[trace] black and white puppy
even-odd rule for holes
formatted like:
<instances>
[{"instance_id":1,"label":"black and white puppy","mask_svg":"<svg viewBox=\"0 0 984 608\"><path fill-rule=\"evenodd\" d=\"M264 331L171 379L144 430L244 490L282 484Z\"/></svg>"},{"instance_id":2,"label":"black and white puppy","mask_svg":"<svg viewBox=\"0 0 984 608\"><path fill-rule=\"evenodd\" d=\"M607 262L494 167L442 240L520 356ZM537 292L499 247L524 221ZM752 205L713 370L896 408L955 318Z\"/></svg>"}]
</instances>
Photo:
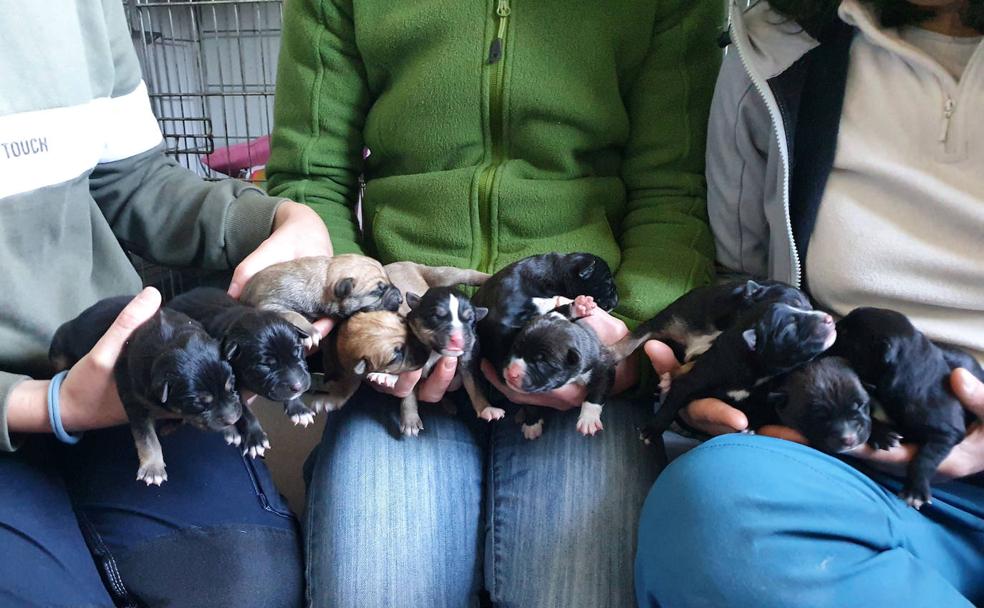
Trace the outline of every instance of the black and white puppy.
<instances>
[{"instance_id":1,"label":"black and white puppy","mask_svg":"<svg viewBox=\"0 0 984 608\"><path fill-rule=\"evenodd\" d=\"M641 324L627 336L611 347L622 359L650 339L660 340L670 347L680 363L687 363L705 352L722 332L733 325L742 313L759 304L779 301L804 310L812 310L810 299L803 292L785 283L770 280L766 281L743 280L711 285L695 288L673 302L651 319Z\"/></svg>"},{"instance_id":2,"label":"black and white puppy","mask_svg":"<svg viewBox=\"0 0 984 608\"><path fill-rule=\"evenodd\" d=\"M602 430L601 413L614 383L616 360L591 328L579 320L590 314L594 307L589 298L580 296L571 303L543 315L535 317L525 325L515 337L511 346L504 375L506 384L514 390L527 393L543 393L572 384L584 385L588 390L577 421L577 430L585 435L593 435ZM522 428L523 435L528 439L536 439L543 433L543 408L524 406L525 418Z\"/></svg>"},{"instance_id":3,"label":"black and white puppy","mask_svg":"<svg viewBox=\"0 0 984 608\"><path fill-rule=\"evenodd\" d=\"M139 460L137 479L157 486L167 479L162 451L155 429L155 419L178 419L207 430L224 431L240 419L242 408L231 365L222 358L218 341L212 338L199 323L176 311L162 307L154 316L136 329L124 345L114 369L114 375L120 399L129 419ZM70 362L77 354L89 352L131 298L112 298L98 302L58 329L50 353L53 361Z\"/></svg>"},{"instance_id":4,"label":"black and white puppy","mask_svg":"<svg viewBox=\"0 0 984 608\"><path fill-rule=\"evenodd\" d=\"M454 357L458 359L456 371L477 413L481 417L487 408L491 407L485 396L477 387L475 376L478 372L475 346L476 336L476 325L488 312L486 308L473 306L469 298L453 287L432 287L421 296L411 292L406 294L405 299L410 309L406 317L411 331L430 353L423 370L423 377L427 376L440 357ZM404 435L415 436L423 429L416 394L412 393L402 400L400 414L400 430Z\"/></svg>"},{"instance_id":5,"label":"black and white puppy","mask_svg":"<svg viewBox=\"0 0 984 608\"><path fill-rule=\"evenodd\" d=\"M549 253L525 258L507 266L488 279L473 296L472 301L475 305L489 309L489 313L478 325L478 336L482 357L487 358L496 370L502 373L514 338L529 320L553 309L555 295L571 299L580 295L591 296L599 308L610 312L617 304L618 299L614 278L606 262L598 256L586 253L573 253L569 254Z\"/></svg>"},{"instance_id":6,"label":"black and white puppy","mask_svg":"<svg viewBox=\"0 0 984 608\"><path fill-rule=\"evenodd\" d=\"M779 423L799 431L816 448L832 454L848 452L865 443L877 449L886 449L897 446L901 437L891 427L878 417L880 406L871 397L858 376L844 358L829 356L816 359L793 371L777 381L778 385L768 396L769 403L775 410Z\"/></svg>"},{"instance_id":7,"label":"black and white puppy","mask_svg":"<svg viewBox=\"0 0 984 608\"><path fill-rule=\"evenodd\" d=\"M854 310L837 323L838 338L830 354L845 358L864 383L871 386L873 395L882 405L888 417L907 442L919 445L919 451L909 465L906 481L900 497L917 509L931 500L931 479L940 464L955 446L965 438L967 424L975 418L961 404L950 389L950 374L956 366L965 366L979 378L984 377L980 367L972 357L953 348L941 349L916 329L905 315L891 310L867 307Z\"/></svg>"},{"instance_id":8,"label":"black and white puppy","mask_svg":"<svg viewBox=\"0 0 984 608\"><path fill-rule=\"evenodd\" d=\"M223 355L233 367L239 389L251 391L264 398L283 403L286 413L294 423L306 426L313 421L314 414L299 398L310 387L311 381L305 360L304 340L310 336L275 312L257 309L241 304L221 289L200 287L177 296L168 303L169 308L182 312L201 323L212 337L220 341ZM241 446L246 454L262 456L269 447L268 437L251 411L244 403L242 417L234 429L227 431L226 438L231 444Z\"/></svg>"},{"instance_id":9,"label":"black and white puppy","mask_svg":"<svg viewBox=\"0 0 984 608\"><path fill-rule=\"evenodd\" d=\"M644 437L660 434L668 428L679 411L693 400L714 397L739 407L755 388L810 361L832 345L837 335L832 317L827 313L799 308L780 302L758 304L739 316L732 326L721 333L703 355L695 359L691 371L676 378L656 416L656 422L644 432Z\"/></svg>"}]
</instances>

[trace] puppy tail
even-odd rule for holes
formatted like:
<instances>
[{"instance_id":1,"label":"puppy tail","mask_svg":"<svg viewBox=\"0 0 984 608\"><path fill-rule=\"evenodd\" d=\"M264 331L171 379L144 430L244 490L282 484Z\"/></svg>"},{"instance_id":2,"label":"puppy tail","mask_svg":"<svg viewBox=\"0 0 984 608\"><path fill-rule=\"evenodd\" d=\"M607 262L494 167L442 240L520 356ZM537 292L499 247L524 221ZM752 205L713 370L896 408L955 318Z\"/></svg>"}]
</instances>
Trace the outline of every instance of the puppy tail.
<instances>
[{"instance_id":1,"label":"puppy tail","mask_svg":"<svg viewBox=\"0 0 984 608\"><path fill-rule=\"evenodd\" d=\"M658 315L650 320L641 324L634 330L617 342L609 347L609 349L615 359L616 364L629 356L646 342L655 339L662 339L663 335L662 329L665 324L660 315Z\"/></svg>"}]
</instances>

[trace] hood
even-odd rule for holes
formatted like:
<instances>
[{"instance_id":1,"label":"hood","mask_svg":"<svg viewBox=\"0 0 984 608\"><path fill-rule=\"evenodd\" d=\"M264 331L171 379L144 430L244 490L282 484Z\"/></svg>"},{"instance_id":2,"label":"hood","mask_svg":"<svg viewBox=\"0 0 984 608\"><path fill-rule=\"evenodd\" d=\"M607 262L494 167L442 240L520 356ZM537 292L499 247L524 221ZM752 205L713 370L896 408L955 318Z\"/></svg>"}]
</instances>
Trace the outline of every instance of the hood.
<instances>
[{"instance_id":1,"label":"hood","mask_svg":"<svg viewBox=\"0 0 984 608\"><path fill-rule=\"evenodd\" d=\"M802 27L773 10L767 2L761 1L744 11L739 7L737 0L733 0L731 10L732 35L742 40L746 61L753 63L758 74L767 79L771 79L785 71L807 52L819 45L818 41L804 31Z\"/></svg>"}]
</instances>

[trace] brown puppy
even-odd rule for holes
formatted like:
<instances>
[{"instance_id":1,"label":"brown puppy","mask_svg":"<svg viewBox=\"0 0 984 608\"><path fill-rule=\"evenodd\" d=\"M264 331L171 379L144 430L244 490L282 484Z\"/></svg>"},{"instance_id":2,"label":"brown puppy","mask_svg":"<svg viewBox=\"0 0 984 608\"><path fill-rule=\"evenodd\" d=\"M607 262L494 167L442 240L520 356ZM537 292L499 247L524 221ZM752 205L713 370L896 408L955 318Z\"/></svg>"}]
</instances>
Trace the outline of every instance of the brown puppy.
<instances>
[{"instance_id":1,"label":"brown puppy","mask_svg":"<svg viewBox=\"0 0 984 608\"><path fill-rule=\"evenodd\" d=\"M344 254L332 257L322 256L306 257L272 265L254 275L246 285L240 299L245 304L277 312L311 337L311 345L316 347L319 335L310 321L321 318L345 319L358 312L382 310L397 311L402 300L399 290L393 286L379 262L369 257L353 254Z\"/></svg>"},{"instance_id":2,"label":"brown puppy","mask_svg":"<svg viewBox=\"0 0 984 608\"><path fill-rule=\"evenodd\" d=\"M342 408L357 390L362 379L368 373L397 374L422 368L427 363L430 352L410 332L406 319L397 313L389 311L359 312L345 321L328 336L329 343L322 348L326 373L325 391L313 395L309 404L316 411L332 411Z\"/></svg>"}]
</instances>

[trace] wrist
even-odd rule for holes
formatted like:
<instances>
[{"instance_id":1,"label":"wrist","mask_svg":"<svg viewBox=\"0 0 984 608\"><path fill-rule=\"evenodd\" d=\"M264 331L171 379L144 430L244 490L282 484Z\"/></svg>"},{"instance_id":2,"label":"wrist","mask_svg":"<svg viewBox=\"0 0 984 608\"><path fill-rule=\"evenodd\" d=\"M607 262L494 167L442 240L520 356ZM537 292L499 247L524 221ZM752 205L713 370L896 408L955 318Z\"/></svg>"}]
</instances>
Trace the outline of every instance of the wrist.
<instances>
[{"instance_id":1,"label":"wrist","mask_svg":"<svg viewBox=\"0 0 984 608\"><path fill-rule=\"evenodd\" d=\"M47 405L47 393L50 381L29 379L18 383L8 392L6 417L7 427L10 432L27 433L50 433L52 429L49 423Z\"/></svg>"}]
</instances>

